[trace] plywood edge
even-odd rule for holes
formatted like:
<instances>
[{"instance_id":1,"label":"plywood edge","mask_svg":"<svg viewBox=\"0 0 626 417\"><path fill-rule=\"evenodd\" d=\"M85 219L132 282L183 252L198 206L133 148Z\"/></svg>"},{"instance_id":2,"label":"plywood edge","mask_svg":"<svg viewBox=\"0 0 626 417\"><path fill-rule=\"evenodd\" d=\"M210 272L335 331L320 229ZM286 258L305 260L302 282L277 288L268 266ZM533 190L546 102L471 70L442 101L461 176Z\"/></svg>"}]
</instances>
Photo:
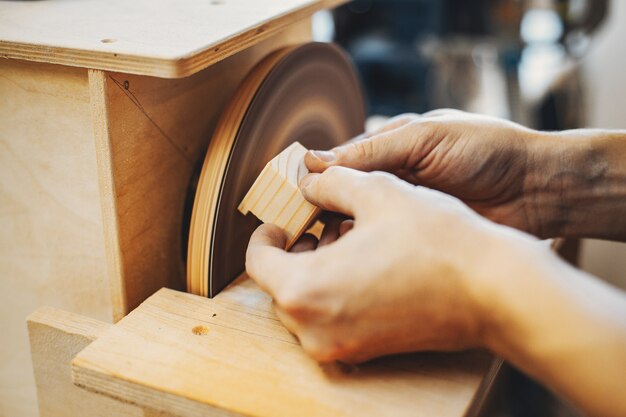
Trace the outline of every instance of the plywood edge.
<instances>
[{"instance_id":1,"label":"plywood edge","mask_svg":"<svg viewBox=\"0 0 626 417\"><path fill-rule=\"evenodd\" d=\"M268 21L263 21L229 37L210 43L206 47L177 56L165 57L134 55L104 51L99 51L67 48L43 45L4 41L0 40L0 57L58 64L69 66L167 78L181 78L189 76L236 53L264 40L288 27L309 17L317 11L338 6L347 0L324 0L318 1L274 17Z\"/></svg>"},{"instance_id":2,"label":"plywood edge","mask_svg":"<svg viewBox=\"0 0 626 417\"><path fill-rule=\"evenodd\" d=\"M102 215L104 241L107 263L107 275L110 287L113 321L119 321L126 313L126 293L123 278L122 257L119 238L119 224L117 219L116 196L113 174L111 148L111 140L109 128L109 106L107 92L107 76L104 71L96 70L88 70L89 90L93 130L95 144L98 175L100 200Z\"/></svg>"},{"instance_id":3,"label":"plywood edge","mask_svg":"<svg viewBox=\"0 0 626 417\"><path fill-rule=\"evenodd\" d=\"M195 401L191 399L162 391L155 387L147 386L123 379L113 374L108 374L96 364L91 363L81 358L75 358L72 362L71 368L72 372L72 379L75 385L90 392L105 396L130 405L148 408L162 413L188 417L204 417L208 415L218 417L243 417L242 415Z\"/></svg>"}]
</instances>

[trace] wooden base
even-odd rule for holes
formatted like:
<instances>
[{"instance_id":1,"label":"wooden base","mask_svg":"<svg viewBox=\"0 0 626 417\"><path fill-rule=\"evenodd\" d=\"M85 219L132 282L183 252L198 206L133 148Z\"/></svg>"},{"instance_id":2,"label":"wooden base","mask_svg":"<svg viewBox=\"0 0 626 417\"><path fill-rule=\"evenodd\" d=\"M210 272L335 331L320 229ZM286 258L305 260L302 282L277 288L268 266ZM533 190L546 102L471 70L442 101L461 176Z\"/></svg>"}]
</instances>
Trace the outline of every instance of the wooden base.
<instances>
[{"instance_id":1,"label":"wooden base","mask_svg":"<svg viewBox=\"0 0 626 417\"><path fill-rule=\"evenodd\" d=\"M212 299L165 289L159 291L77 355L72 364L73 381L80 386L126 402L181 416L238 415L263 417L276 416L418 416L457 417L475 415L501 362L482 352L467 352L455 354L424 353L384 358L356 366L333 364L321 366L307 356L297 341L282 325L273 312L271 299L244 275L227 289Z\"/></svg>"}]
</instances>

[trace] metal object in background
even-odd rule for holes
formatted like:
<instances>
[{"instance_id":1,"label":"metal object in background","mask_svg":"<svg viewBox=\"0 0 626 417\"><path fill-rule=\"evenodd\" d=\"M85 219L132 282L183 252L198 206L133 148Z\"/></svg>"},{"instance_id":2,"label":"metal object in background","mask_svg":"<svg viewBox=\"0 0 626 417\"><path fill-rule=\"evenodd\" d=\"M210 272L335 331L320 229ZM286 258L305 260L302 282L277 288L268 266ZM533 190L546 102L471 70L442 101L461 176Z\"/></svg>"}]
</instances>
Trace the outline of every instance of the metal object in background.
<instances>
[{"instance_id":1,"label":"metal object in background","mask_svg":"<svg viewBox=\"0 0 626 417\"><path fill-rule=\"evenodd\" d=\"M335 34L334 39L350 53L359 71L365 87L370 114L392 115L405 112L424 112L433 108L450 107L509 118L533 127L545 129L561 129L581 126L584 120L578 60L589 44L589 35L595 31L604 19L608 8L607 0L356 0L334 11ZM524 39L524 33L533 35Z\"/></svg>"}]
</instances>

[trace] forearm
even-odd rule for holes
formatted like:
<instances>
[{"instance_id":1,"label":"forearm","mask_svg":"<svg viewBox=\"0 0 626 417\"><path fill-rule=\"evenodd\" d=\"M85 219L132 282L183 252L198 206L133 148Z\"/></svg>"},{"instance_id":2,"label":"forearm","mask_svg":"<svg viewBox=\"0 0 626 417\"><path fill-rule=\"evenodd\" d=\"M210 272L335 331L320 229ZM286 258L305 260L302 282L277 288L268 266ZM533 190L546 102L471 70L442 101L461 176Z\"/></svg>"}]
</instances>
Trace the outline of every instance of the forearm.
<instances>
[{"instance_id":1,"label":"forearm","mask_svg":"<svg viewBox=\"0 0 626 417\"><path fill-rule=\"evenodd\" d=\"M485 333L485 344L498 354L573 402L591 415L606 416L626 416L626 398L624 394L624 379L626 375L626 296L619 291L584 273L573 268L561 261L554 254L538 254L536 249L522 251L520 257L514 260L502 258L511 274L501 277L496 291L493 295L490 331Z\"/></svg>"},{"instance_id":2,"label":"forearm","mask_svg":"<svg viewBox=\"0 0 626 417\"><path fill-rule=\"evenodd\" d=\"M531 140L531 161L524 192L529 213L538 219L540 226L540 234L544 237L591 237L626 241L626 131L611 131L580 129L555 133L539 133L539 137Z\"/></svg>"}]
</instances>

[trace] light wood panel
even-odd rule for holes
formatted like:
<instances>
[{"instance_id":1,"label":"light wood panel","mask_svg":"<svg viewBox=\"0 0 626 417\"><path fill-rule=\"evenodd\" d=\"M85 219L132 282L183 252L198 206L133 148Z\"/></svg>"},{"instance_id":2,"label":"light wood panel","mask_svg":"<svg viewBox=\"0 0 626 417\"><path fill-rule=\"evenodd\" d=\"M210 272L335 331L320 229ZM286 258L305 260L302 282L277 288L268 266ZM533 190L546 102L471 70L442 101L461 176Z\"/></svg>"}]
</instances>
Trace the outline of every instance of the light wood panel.
<instances>
[{"instance_id":1,"label":"light wood panel","mask_svg":"<svg viewBox=\"0 0 626 417\"><path fill-rule=\"evenodd\" d=\"M94 144L91 121L87 74L85 70L21 61L0 59L0 327L3 331L0 346L0 415L15 417L36 415L37 405L25 323L26 316L44 303L111 322L111 297L107 280Z\"/></svg>"},{"instance_id":2,"label":"light wood panel","mask_svg":"<svg viewBox=\"0 0 626 417\"><path fill-rule=\"evenodd\" d=\"M241 213L247 215L249 211L265 223L272 223L283 229L287 237L286 249L290 248L319 214L321 210L306 200L300 191L298 185L301 178L308 174L308 170L303 162L307 149L298 142L294 142L270 161L262 171L240 204L238 208Z\"/></svg>"},{"instance_id":3,"label":"light wood panel","mask_svg":"<svg viewBox=\"0 0 626 417\"><path fill-rule=\"evenodd\" d=\"M171 80L90 70L90 82L98 155L110 281L115 289L114 312L117 320L162 286L185 289L185 272L184 261L190 212L185 205L188 198L193 197L192 180L203 159L216 122L228 100L249 70L265 55L282 46L303 42L310 39L310 22L305 19L271 38L187 78Z\"/></svg>"},{"instance_id":4,"label":"light wood panel","mask_svg":"<svg viewBox=\"0 0 626 417\"><path fill-rule=\"evenodd\" d=\"M0 56L127 73L173 78L188 76L274 35L294 23L308 17L317 10L342 4L344 0L222 0L190 1L158 0L136 0L131 3L124 0L83 0L75 1L0 2Z\"/></svg>"},{"instance_id":5,"label":"light wood panel","mask_svg":"<svg viewBox=\"0 0 626 417\"><path fill-rule=\"evenodd\" d=\"M428 353L391 357L356 366L334 364L320 366L305 354L296 340L282 325L274 314L269 297L244 276L212 300L163 288L76 356L72 364L74 383L122 400L183 416L224 415L268 416L418 416L459 417L476 411L494 374L494 361L487 353L475 352L444 354Z\"/></svg>"},{"instance_id":6,"label":"light wood panel","mask_svg":"<svg viewBox=\"0 0 626 417\"><path fill-rule=\"evenodd\" d=\"M110 398L83 390L75 386L72 381L70 363L73 357L112 326L103 322L49 307L42 307L28 317L28 325L31 353L37 389L39 408L39 417L145 417L144 410L139 407L114 400Z\"/></svg>"}]
</instances>

